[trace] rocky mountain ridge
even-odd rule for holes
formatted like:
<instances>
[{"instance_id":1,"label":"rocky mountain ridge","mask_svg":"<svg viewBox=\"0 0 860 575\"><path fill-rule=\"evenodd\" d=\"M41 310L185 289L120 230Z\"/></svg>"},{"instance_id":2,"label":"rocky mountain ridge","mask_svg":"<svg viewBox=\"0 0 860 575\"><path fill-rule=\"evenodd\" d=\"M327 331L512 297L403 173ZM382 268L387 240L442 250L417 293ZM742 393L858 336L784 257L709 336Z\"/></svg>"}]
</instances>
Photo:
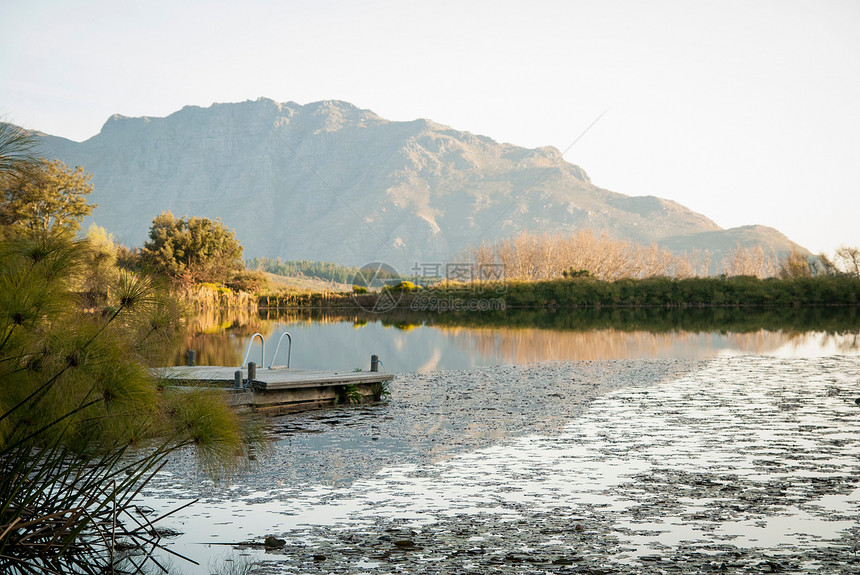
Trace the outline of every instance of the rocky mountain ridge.
<instances>
[{"instance_id":1,"label":"rocky mountain ridge","mask_svg":"<svg viewBox=\"0 0 860 575\"><path fill-rule=\"evenodd\" d=\"M325 101L302 105L263 99L202 107L188 106L164 118L111 116L98 135L80 143L44 134L44 152L71 165L80 165L93 174L95 189L90 200L98 205L91 218L128 245L143 245L152 219L162 211L220 219L235 231L247 255L332 261L352 266L382 260L404 271L416 263L453 262L465 248L526 232L567 233L586 228L615 237L663 245L679 252L691 249L709 250L716 256L739 245L757 245L781 253L797 246L773 228L723 230L708 218L677 203L652 196L633 197L596 187L581 168L567 162L556 148L527 149L424 120L396 123L342 101Z\"/></svg>"}]
</instances>

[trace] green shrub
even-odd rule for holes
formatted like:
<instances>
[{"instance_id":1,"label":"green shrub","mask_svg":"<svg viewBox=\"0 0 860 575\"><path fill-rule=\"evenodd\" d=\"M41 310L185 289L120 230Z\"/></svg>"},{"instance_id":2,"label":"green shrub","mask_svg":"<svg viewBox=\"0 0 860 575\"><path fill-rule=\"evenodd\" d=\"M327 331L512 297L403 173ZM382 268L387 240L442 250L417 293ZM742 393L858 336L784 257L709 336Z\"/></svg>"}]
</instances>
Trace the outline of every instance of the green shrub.
<instances>
[{"instance_id":1,"label":"green shrub","mask_svg":"<svg viewBox=\"0 0 860 575\"><path fill-rule=\"evenodd\" d=\"M234 291L243 291L249 293L260 293L270 288L270 284L269 280L262 271L256 270L242 270L234 273L224 284Z\"/></svg>"},{"instance_id":2,"label":"green shrub","mask_svg":"<svg viewBox=\"0 0 860 575\"><path fill-rule=\"evenodd\" d=\"M408 292L423 289L419 286L410 281L404 280L395 285L391 287L391 291L400 292Z\"/></svg>"}]
</instances>

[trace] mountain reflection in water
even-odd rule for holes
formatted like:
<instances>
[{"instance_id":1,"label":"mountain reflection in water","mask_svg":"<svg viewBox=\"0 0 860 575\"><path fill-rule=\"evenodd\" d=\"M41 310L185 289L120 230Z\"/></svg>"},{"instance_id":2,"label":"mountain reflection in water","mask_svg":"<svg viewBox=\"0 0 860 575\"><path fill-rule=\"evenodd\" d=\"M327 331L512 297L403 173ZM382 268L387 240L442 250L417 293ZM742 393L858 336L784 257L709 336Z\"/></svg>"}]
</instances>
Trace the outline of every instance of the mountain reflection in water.
<instances>
[{"instance_id":1,"label":"mountain reflection in water","mask_svg":"<svg viewBox=\"0 0 860 575\"><path fill-rule=\"evenodd\" d=\"M652 309L618 310L514 310L506 312L465 315L370 314L273 311L224 310L200 314L195 319L185 348L195 350L198 365L239 365L253 333L261 333L266 341L265 365L271 363L278 337L285 331L291 332L293 343L291 367L302 369L368 369L371 354L379 355L387 372L417 372L542 361L588 361L605 359L702 358L728 353L792 355L860 354L860 319L855 308L832 308L770 309L724 308L702 310ZM259 361L259 343L255 343L249 359ZM287 355L284 347L274 363L285 364ZM179 365L185 361L184 351L174 362Z\"/></svg>"}]
</instances>

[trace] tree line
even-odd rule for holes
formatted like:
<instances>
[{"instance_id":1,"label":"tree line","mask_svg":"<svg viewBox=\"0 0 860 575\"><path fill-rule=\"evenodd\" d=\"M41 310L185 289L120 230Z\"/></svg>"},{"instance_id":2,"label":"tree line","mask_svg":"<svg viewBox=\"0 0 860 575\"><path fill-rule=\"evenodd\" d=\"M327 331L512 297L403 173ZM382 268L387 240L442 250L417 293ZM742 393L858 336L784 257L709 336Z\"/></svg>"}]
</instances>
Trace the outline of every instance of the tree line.
<instances>
[{"instance_id":1,"label":"tree line","mask_svg":"<svg viewBox=\"0 0 860 575\"><path fill-rule=\"evenodd\" d=\"M349 283L360 268L343 266L339 264L328 262L304 260L284 260L277 258L254 257L245 261L246 268L250 270L259 270L278 275L288 277L303 276L343 284Z\"/></svg>"},{"instance_id":2,"label":"tree line","mask_svg":"<svg viewBox=\"0 0 860 575\"><path fill-rule=\"evenodd\" d=\"M848 273L813 277L777 278L760 279L754 276L734 276L682 278L654 277L637 279L629 278L607 281L587 277L537 281L510 281L502 283L487 282L479 286L467 284L440 284L429 289L419 297L441 300L459 299L465 301L478 298L496 298L504 301L505 308L638 307L777 306L832 305L853 306L860 305L860 277ZM404 297L402 307L408 307L412 302Z\"/></svg>"},{"instance_id":3,"label":"tree line","mask_svg":"<svg viewBox=\"0 0 860 575\"><path fill-rule=\"evenodd\" d=\"M796 251L781 256L760 246L749 248L738 246L726 254L717 265L712 254L706 250L693 250L679 254L654 244L646 245L596 234L590 230L582 230L569 235L523 233L515 237L467 249L459 259L470 264L478 271L476 279L480 281L497 278L500 272L508 281L542 281L571 277L589 277L605 281L661 277L684 278L705 277L713 275L728 276L752 276L760 278L778 277L787 278L860 273L860 249L842 246L833 256L821 255L808 257ZM495 277L481 277L481 270L491 270Z\"/></svg>"}]
</instances>

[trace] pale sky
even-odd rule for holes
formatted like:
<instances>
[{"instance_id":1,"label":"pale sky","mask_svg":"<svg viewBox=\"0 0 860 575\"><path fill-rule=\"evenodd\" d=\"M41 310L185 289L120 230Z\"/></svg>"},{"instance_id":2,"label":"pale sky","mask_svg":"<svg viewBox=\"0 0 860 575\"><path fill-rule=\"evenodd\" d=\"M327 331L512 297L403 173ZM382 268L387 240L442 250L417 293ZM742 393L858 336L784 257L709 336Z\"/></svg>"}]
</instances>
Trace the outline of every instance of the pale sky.
<instances>
[{"instance_id":1,"label":"pale sky","mask_svg":"<svg viewBox=\"0 0 860 575\"><path fill-rule=\"evenodd\" d=\"M594 184L626 195L654 195L674 200L713 219L724 228L755 223L775 227L811 251L831 253L840 245L860 245L860 0L767 1L457 0L408 1L174 0L115 1L0 0L0 112L9 122L78 141L94 136L111 114L165 116L189 104L202 106L264 97L303 104L326 99L342 99L392 120L427 119L524 147L555 146L589 174ZM605 115L571 148L571 144L605 110Z\"/></svg>"}]
</instances>

